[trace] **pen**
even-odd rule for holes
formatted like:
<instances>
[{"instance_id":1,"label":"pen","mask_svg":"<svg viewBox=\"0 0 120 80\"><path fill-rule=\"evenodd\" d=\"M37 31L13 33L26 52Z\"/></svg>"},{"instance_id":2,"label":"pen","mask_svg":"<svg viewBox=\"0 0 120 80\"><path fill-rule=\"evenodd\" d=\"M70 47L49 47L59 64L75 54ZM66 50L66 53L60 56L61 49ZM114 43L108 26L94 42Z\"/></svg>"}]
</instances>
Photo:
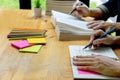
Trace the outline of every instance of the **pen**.
<instances>
[{"instance_id":1,"label":"pen","mask_svg":"<svg viewBox=\"0 0 120 80\"><path fill-rule=\"evenodd\" d=\"M71 15L76 9L76 8L72 10L69 14Z\"/></svg>"},{"instance_id":2,"label":"pen","mask_svg":"<svg viewBox=\"0 0 120 80\"><path fill-rule=\"evenodd\" d=\"M71 15L76 9L75 7L69 14ZM79 2L79 0L76 0L76 2ZM77 5L78 5L78 4L77 3Z\"/></svg>"},{"instance_id":3,"label":"pen","mask_svg":"<svg viewBox=\"0 0 120 80\"><path fill-rule=\"evenodd\" d=\"M115 31L116 29L114 26L113 28L106 32L98 38L96 39L100 39L105 37L109 34ZM83 48L84 49L85 49L90 46L92 46L92 43L90 43Z\"/></svg>"}]
</instances>

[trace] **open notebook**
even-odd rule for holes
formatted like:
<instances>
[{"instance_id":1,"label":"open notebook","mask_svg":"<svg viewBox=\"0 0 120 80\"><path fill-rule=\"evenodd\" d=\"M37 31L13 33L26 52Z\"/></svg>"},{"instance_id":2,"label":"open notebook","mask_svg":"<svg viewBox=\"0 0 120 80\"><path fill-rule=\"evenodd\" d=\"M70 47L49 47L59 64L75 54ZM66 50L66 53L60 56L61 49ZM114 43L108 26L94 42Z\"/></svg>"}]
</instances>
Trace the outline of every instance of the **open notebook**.
<instances>
[{"instance_id":1,"label":"open notebook","mask_svg":"<svg viewBox=\"0 0 120 80\"><path fill-rule=\"evenodd\" d=\"M102 79L113 80L120 80L120 78L114 77L105 76L94 72L86 71L78 70L74 64L73 66L73 62L72 57L78 55L84 55L82 56L87 55L89 55L94 54L107 56L115 59L119 59L118 58L114 53L113 50L109 47L102 47L97 50L92 50L88 48L89 49L84 50L84 53L83 51L83 50L82 50L84 46L72 45L69 46L69 47L71 62L73 74L74 79L91 79L91 80L95 79L96 80L100 79L104 80Z\"/></svg>"},{"instance_id":2,"label":"open notebook","mask_svg":"<svg viewBox=\"0 0 120 80\"><path fill-rule=\"evenodd\" d=\"M85 39L89 39L90 35L93 31L92 29L88 29L86 25L87 25L88 22L86 21L84 21L75 17L71 15L56 11L52 10L52 14L51 19L52 23L55 28L57 35L58 39L61 40L74 40Z\"/></svg>"}]
</instances>

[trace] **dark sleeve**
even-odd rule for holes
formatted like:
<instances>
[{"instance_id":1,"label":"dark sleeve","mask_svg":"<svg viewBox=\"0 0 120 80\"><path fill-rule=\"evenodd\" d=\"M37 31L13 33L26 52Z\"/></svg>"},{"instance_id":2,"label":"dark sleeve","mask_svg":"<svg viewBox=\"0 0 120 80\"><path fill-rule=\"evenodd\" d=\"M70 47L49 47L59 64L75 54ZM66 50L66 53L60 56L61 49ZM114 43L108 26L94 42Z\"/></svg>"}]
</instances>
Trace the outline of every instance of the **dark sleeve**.
<instances>
[{"instance_id":1,"label":"dark sleeve","mask_svg":"<svg viewBox=\"0 0 120 80\"><path fill-rule=\"evenodd\" d=\"M102 20L106 20L110 17L112 17L116 15L118 11L118 7L117 3L118 5L117 0L111 0L107 1L108 2L101 4L103 5L98 6L98 8L100 8L103 12L103 16L101 18Z\"/></svg>"}]
</instances>

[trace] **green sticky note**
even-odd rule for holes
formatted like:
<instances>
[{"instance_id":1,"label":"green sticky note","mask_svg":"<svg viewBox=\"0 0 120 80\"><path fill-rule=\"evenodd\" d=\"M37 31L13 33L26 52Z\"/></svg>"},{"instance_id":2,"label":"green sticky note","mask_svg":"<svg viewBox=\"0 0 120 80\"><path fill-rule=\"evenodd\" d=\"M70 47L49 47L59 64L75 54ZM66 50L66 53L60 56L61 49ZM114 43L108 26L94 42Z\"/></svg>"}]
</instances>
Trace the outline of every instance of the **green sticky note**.
<instances>
[{"instance_id":1,"label":"green sticky note","mask_svg":"<svg viewBox=\"0 0 120 80\"><path fill-rule=\"evenodd\" d=\"M33 53L37 53L40 49L42 46L43 45L35 45L21 49L19 49L19 52L24 52Z\"/></svg>"}]
</instances>

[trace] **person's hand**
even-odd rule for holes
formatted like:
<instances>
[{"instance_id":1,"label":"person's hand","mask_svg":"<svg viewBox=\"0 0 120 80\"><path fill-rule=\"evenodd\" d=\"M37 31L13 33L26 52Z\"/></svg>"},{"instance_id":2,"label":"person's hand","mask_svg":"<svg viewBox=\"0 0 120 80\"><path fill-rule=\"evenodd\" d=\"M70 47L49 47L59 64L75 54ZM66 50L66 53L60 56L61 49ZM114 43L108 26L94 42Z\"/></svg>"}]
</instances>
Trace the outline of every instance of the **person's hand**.
<instances>
[{"instance_id":1,"label":"person's hand","mask_svg":"<svg viewBox=\"0 0 120 80\"><path fill-rule=\"evenodd\" d=\"M94 43L93 44L91 48L93 49L97 49L99 46L106 45L110 45L114 44L114 38L116 37L109 35L108 35L105 37L100 39L96 39L105 33L104 31L100 30L96 30L96 31L92 33L90 39L90 43Z\"/></svg>"},{"instance_id":2,"label":"person's hand","mask_svg":"<svg viewBox=\"0 0 120 80\"><path fill-rule=\"evenodd\" d=\"M91 21L87 24L88 28L96 30L101 29L105 29L103 30L107 31L113 27L115 27L115 25L113 23L104 21L103 20L99 20L97 21Z\"/></svg>"},{"instance_id":3,"label":"person's hand","mask_svg":"<svg viewBox=\"0 0 120 80\"><path fill-rule=\"evenodd\" d=\"M76 17L81 19L83 17L88 17L89 15L89 8L86 6L88 5L86 5L82 2L79 1L78 3L78 1L74 3L73 8L74 10L76 7L76 11L73 12L73 15L76 16Z\"/></svg>"},{"instance_id":4,"label":"person's hand","mask_svg":"<svg viewBox=\"0 0 120 80\"><path fill-rule=\"evenodd\" d=\"M120 76L120 62L118 62L114 60L111 58L105 56L97 55L92 55L90 56L77 56L73 58L73 64L77 66L77 69L84 70L93 71L104 75L111 76Z\"/></svg>"}]
</instances>

